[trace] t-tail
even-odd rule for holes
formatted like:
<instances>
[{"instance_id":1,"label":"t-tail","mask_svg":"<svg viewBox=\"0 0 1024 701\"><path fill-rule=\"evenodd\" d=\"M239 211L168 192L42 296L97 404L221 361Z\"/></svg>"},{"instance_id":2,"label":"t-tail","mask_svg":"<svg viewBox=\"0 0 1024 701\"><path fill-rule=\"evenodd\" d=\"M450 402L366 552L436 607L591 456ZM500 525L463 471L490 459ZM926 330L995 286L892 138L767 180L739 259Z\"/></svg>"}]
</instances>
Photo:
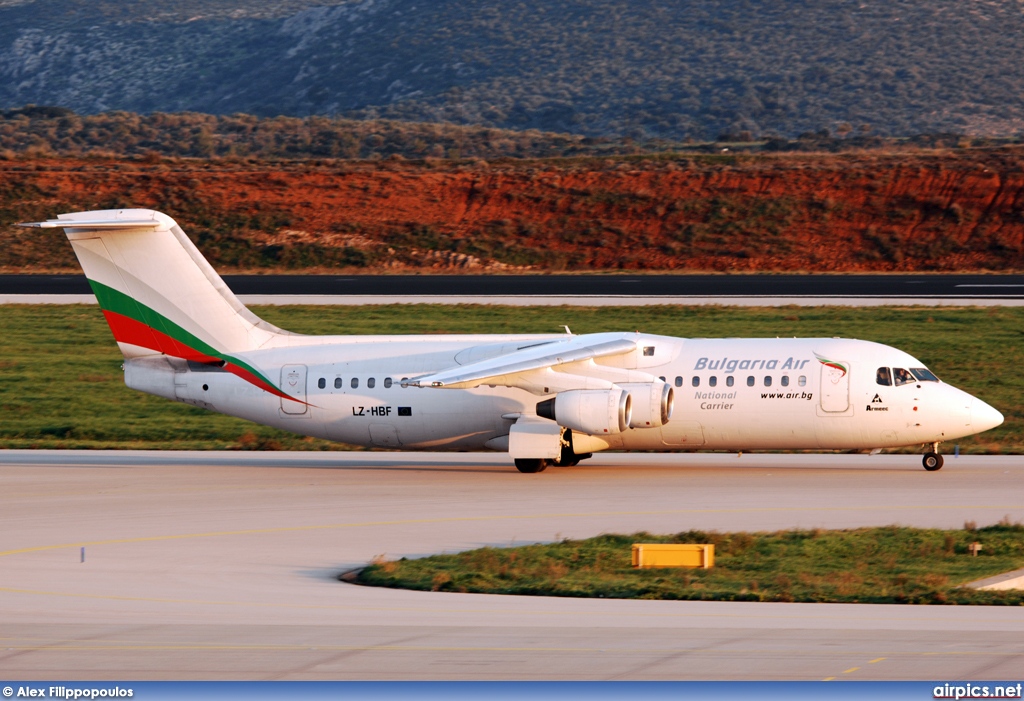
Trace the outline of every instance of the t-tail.
<instances>
[{"instance_id":1,"label":"t-tail","mask_svg":"<svg viewBox=\"0 0 1024 701\"><path fill-rule=\"evenodd\" d=\"M205 363L216 363L235 373L261 384L268 380L233 354L287 344L288 333L254 316L236 297L171 217L145 208L79 212L59 215L56 220L21 224L31 227L64 229L125 359L157 354Z\"/></svg>"}]
</instances>

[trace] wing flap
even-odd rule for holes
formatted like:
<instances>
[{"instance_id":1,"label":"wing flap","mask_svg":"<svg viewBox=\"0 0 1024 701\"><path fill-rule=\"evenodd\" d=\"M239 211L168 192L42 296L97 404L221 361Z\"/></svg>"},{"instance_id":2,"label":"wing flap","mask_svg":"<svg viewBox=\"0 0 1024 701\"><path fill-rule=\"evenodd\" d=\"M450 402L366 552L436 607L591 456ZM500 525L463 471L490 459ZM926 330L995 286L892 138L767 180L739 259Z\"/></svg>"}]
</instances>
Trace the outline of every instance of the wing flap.
<instances>
[{"instance_id":1,"label":"wing flap","mask_svg":"<svg viewBox=\"0 0 1024 701\"><path fill-rule=\"evenodd\" d=\"M624 336L612 337L608 334L596 334L588 336L576 336L569 339L522 350L410 380L408 384L418 387L451 388L464 388L485 384L488 379L557 367L596 358L620 355L636 351L636 341Z\"/></svg>"}]
</instances>

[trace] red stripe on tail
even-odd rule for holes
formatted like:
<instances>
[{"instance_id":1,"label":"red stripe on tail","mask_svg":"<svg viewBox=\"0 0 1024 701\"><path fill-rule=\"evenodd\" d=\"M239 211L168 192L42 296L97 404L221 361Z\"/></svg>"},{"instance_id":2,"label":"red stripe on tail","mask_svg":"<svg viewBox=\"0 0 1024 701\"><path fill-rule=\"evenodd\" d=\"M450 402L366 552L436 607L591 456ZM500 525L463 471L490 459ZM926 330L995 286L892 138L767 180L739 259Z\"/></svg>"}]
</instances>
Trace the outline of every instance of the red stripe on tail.
<instances>
[{"instance_id":1,"label":"red stripe on tail","mask_svg":"<svg viewBox=\"0 0 1024 701\"><path fill-rule=\"evenodd\" d=\"M222 362L223 359L207 355L185 345L165 334L139 321L105 309L103 313L117 342L129 344L145 348L174 357L200 362L209 363ZM309 404L284 393L280 390L242 367L225 361L224 369L255 386L276 396L303 404Z\"/></svg>"}]
</instances>

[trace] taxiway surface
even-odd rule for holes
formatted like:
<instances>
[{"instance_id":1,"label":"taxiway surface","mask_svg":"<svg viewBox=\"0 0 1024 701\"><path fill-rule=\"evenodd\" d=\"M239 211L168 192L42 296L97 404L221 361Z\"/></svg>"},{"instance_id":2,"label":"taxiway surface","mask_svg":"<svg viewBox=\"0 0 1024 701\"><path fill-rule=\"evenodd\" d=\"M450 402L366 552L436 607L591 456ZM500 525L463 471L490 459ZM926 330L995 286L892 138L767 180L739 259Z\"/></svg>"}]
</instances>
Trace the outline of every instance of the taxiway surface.
<instances>
[{"instance_id":1,"label":"taxiway surface","mask_svg":"<svg viewBox=\"0 0 1024 701\"><path fill-rule=\"evenodd\" d=\"M224 275L227 286L247 304L379 305L396 303L534 305L628 306L678 304L696 305L725 304L748 306L813 305L869 306L873 305L1012 306L1024 305L1024 275L936 274L809 275L805 274L755 275L666 275L265 275ZM91 304L96 303L84 275L61 274L57 275L0 275L0 303Z\"/></svg>"},{"instance_id":2,"label":"taxiway surface","mask_svg":"<svg viewBox=\"0 0 1024 701\"><path fill-rule=\"evenodd\" d=\"M865 274L833 275L811 274L725 275L721 274L485 275L224 275L224 281L237 295L284 296L379 296L397 298L425 296L458 297L483 296L602 297L827 297L907 299L911 298L1024 299L1024 275L953 274L930 273L926 274ZM92 293L83 274L0 274L0 295L71 295Z\"/></svg>"},{"instance_id":3,"label":"taxiway surface","mask_svg":"<svg viewBox=\"0 0 1024 701\"><path fill-rule=\"evenodd\" d=\"M995 607L887 606L592 600L452 594L366 588L340 583L336 575L383 555L394 557L616 532L844 527L889 524L959 527L966 521L1024 520L1024 461L1014 457L959 457L935 474L922 470L919 456L815 455L600 455L576 468L551 469L538 475L518 474L503 455L352 453L209 453L0 451L0 676L14 679L1014 679L1024 667L1024 609Z\"/></svg>"}]
</instances>

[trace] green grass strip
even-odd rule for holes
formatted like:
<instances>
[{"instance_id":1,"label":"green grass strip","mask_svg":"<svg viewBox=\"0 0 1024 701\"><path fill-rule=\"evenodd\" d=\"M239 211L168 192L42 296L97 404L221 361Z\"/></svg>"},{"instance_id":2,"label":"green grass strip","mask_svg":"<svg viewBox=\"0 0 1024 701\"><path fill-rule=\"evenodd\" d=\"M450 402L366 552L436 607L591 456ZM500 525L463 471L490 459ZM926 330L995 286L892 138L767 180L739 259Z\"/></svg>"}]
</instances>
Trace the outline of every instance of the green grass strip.
<instances>
[{"instance_id":1,"label":"green grass strip","mask_svg":"<svg viewBox=\"0 0 1024 701\"><path fill-rule=\"evenodd\" d=\"M992 431L959 441L963 453L1024 453L1024 312L1024 308L863 308L819 307L815 308L653 307L526 307L419 305L390 305L358 307L260 307L253 310L271 323L296 332L318 334L525 333L561 333L565 323L576 333L623 330L689 337L842 337L867 339L889 344L915 355L943 379L983 399L1004 413L1005 423ZM135 448L202 449L247 448L332 449L339 445L297 436L130 390L124 386L120 354L98 306L1 305L0 312L0 448Z\"/></svg>"},{"instance_id":2,"label":"green grass strip","mask_svg":"<svg viewBox=\"0 0 1024 701\"><path fill-rule=\"evenodd\" d=\"M770 533L725 533L690 531L672 535L604 535L594 538L508 548L483 548L460 553L374 563L359 574L359 584L420 590L500 594L631 599L920 604L1024 605L1024 591L978 591L961 585L1024 566L1024 525L1004 523L979 529L947 530L889 527L842 530L793 530ZM634 543L714 543L716 565L708 570L684 568L632 568L630 546ZM967 546L978 541L984 546L977 558L971 555Z\"/></svg>"}]
</instances>

